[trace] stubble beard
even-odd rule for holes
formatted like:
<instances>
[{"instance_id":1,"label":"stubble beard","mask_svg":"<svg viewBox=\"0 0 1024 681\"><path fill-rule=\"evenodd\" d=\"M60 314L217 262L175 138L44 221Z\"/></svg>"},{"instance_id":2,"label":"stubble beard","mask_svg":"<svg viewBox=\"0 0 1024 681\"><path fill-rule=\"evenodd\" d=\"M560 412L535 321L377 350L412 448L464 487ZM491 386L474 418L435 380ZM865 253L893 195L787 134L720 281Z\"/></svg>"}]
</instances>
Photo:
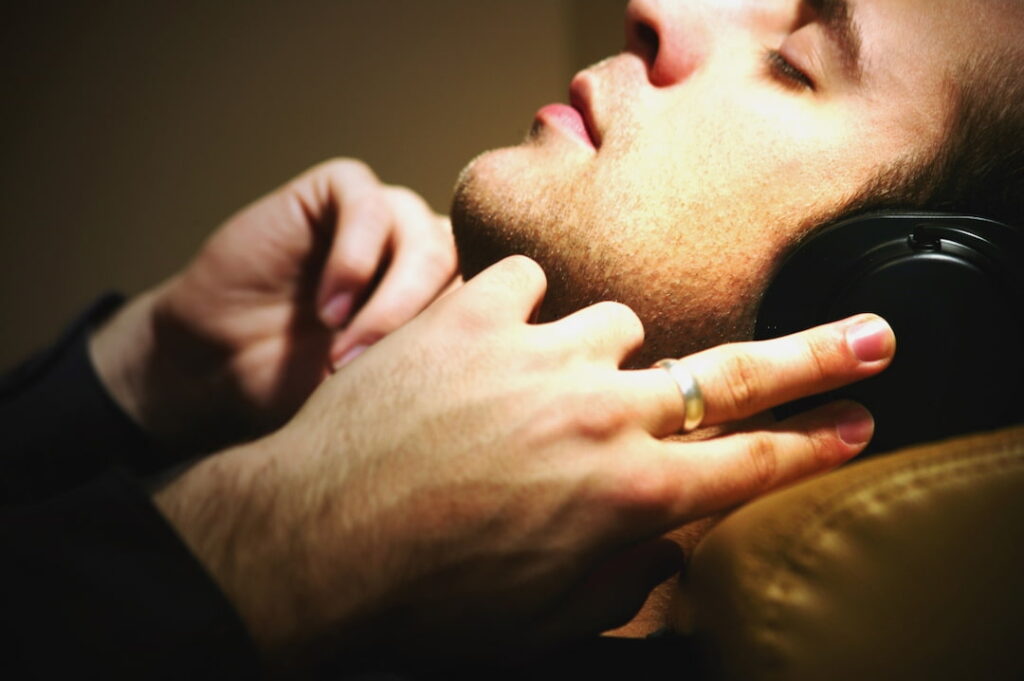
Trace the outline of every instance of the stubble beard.
<instances>
[{"instance_id":1,"label":"stubble beard","mask_svg":"<svg viewBox=\"0 0 1024 681\"><path fill-rule=\"evenodd\" d=\"M592 304L610 299L631 306L644 323L646 339L643 347L624 364L630 368L645 367L664 357L680 357L718 344L751 338L762 283L754 285L748 278L721 266L702 266L714 258L679 240L686 230L675 230L660 241L625 216L642 216L649 208L638 205L629 188L606 188L597 196L591 189L603 185L594 178L576 178L576 184L546 183L544 175L524 166L517 172L496 172L491 153L478 157L463 170L456 185L451 217L463 274L467 279L506 256L520 253L538 261L548 276L548 290L540 309L538 322L553 321Z\"/></svg>"}]
</instances>

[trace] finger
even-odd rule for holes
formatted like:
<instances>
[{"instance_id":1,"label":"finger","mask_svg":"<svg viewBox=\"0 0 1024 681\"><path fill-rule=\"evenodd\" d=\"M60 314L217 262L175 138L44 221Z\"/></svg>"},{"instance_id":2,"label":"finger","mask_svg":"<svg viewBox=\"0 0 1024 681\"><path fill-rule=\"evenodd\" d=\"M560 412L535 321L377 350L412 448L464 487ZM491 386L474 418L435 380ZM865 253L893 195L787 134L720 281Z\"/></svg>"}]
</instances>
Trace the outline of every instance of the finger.
<instances>
[{"instance_id":1,"label":"finger","mask_svg":"<svg viewBox=\"0 0 1024 681\"><path fill-rule=\"evenodd\" d=\"M540 266L533 260L523 255L513 255L502 260L484 270L439 302L446 307L458 307L462 312L461 318L464 323L478 322L484 325L489 325L496 321L529 321L542 300L547 286L546 276Z\"/></svg>"},{"instance_id":2,"label":"finger","mask_svg":"<svg viewBox=\"0 0 1024 681\"><path fill-rule=\"evenodd\" d=\"M680 432L684 424L684 406L679 388L669 373L663 369L657 368L646 370L617 372L611 388L626 406L632 421L655 437L663 437Z\"/></svg>"},{"instance_id":3,"label":"finger","mask_svg":"<svg viewBox=\"0 0 1024 681\"><path fill-rule=\"evenodd\" d=\"M559 320L540 327L544 333L554 334L557 339L574 350L583 350L586 357L597 360L607 360L617 367L632 353L642 345L644 340L644 329L641 320L628 306L614 302L602 302L587 307Z\"/></svg>"},{"instance_id":4,"label":"finger","mask_svg":"<svg viewBox=\"0 0 1024 681\"><path fill-rule=\"evenodd\" d=\"M318 307L322 321L330 328L337 328L349 317L361 292L373 278L383 260L394 220L392 212L379 183L369 170L358 165L352 166L346 164L331 168L325 179L336 214L332 244L324 268L318 296Z\"/></svg>"},{"instance_id":5,"label":"finger","mask_svg":"<svg viewBox=\"0 0 1024 681\"><path fill-rule=\"evenodd\" d=\"M686 357L681 361L699 385L703 397L705 412L703 425L715 425L745 418L798 398L834 389L879 373L890 363L895 351L895 338L891 329L883 319L875 315L865 314L773 340L724 345Z\"/></svg>"},{"instance_id":6,"label":"finger","mask_svg":"<svg viewBox=\"0 0 1024 681\"><path fill-rule=\"evenodd\" d=\"M361 353L364 349L411 319L437 297L454 275L456 268L455 246L449 232L440 225L437 217L426 206L402 202L392 202L397 223L407 225L417 224L396 241L395 253L381 282L365 304L335 341L332 348L332 359L337 369Z\"/></svg>"},{"instance_id":7,"label":"finger","mask_svg":"<svg viewBox=\"0 0 1024 681\"><path fill-rule=\"evenodd\" d=\"M769 490L810 475L831 470L862 451L874 433L874 422L869 412L857 403L845 401L831 404L797 416L766 429L695 442L655 442L662 454L654 459L660 469L657 473L666 484L669 495L676 490L672 516L667 522L671 527L688 520L731 508Z\"/></svg>"},{"instance_id":8,"label":"finger","mask_svg":"<svg viewBox=\"0 0 1024 681\"><path fill-rule=\"evenodd\" d=\"M889 325L877 315L864 314L773 340L723 345L683 358L681 364L699 386L705 411L701 426L712 426L747 418L783 403L870 377L888 366L895 350L895 338ZM685 406L679 385L669 372L660 368L625 372L620 394L629 401L637 416L638 423L652 434L659 437L678 432L683 425Z\"/></svg>"}]
</instances>

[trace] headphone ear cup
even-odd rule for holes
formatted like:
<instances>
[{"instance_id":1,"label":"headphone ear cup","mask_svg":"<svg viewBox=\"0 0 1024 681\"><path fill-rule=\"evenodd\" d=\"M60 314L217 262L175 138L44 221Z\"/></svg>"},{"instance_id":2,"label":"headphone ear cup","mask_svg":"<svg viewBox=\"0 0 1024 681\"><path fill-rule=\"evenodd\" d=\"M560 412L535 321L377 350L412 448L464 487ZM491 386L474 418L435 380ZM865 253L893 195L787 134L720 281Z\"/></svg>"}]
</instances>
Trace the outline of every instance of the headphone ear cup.
<instances>
[{"instance_id":1,"label":"headphone ear cup","mask_svg":"<svg viewBox=\"0 0 1024 681\"><path fill-rule=\"evenodd\" d=\"M824 229L799 246L785 261L766 293L759 311L756 338L770 338L863 312L878 313L892 325L897 339L897 353L891 367L877 377L829 393L778 408L776 415L782 418L834 399L852 399L864 404L876 418L876 433L868 452L877 452L963 433L990 429L1023 420L1024 410L1021 387L1024 376L1024 327L1020 319L1024 304L1024 284L1017 266L1024 251L1018 232L1006 226L979 218L918 213L861 216Z\"/></svg>"}]
</instances>

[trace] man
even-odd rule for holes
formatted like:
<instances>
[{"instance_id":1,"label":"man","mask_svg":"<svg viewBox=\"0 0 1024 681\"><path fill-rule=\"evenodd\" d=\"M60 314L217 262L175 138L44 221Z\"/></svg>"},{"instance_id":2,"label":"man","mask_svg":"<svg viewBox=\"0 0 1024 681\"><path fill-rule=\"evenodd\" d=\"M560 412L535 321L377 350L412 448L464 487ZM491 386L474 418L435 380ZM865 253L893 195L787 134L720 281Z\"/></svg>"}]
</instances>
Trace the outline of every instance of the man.
<instances>
[{"instance_id":1,"label":"man","mask_svg":"<svg viewBox=\"0 0 1024 681\"><path fill-rule=\"evenodd\" d=\"M542 645L613 625L675 564L673 551L653 538L685 519L695 519L798 475L829 467L860 450L871 425L853 406L835 406L791 424L663 449L651 439L679 429L678 407L660 371L616 372L629 354L637 367L748 334L756 299L780 254L819 222L926 183L928 162L940 158L960 101L947 90L981 54L1013 47L981 33L1017 16L1011 3L894 3L779 2L632 3L629 8L630 50L574 80L574 109L546 108L524 146L478 158L459 182L453 217L463 269L470 276L505 254L524 251L541 262L551 279L540 315L556 324L525 325L545 286L536 268L521 260L503 261L361 356L362 349L430 299L448 275L443 255L404 266L411 199L388 200L349 164L316 170L241 214L217 234L186 272L126 307L93 336L92 355L103 382L127 413L180 457L244 443L203 460L154 492L156 505L215 580L261 647L280 658L325 638L345 650L384 645L421 652L454 634L488 647ZM892 355L892 335L876 320L860 318L769 349L710 351L687 361L707 394L708 425L729 424L779 402L878 372ZM388 239L396 252L380 287L369 300L346 331L331 332L346 320ZM345 236L357 224L378 226L361 268L349 267L355 249ZM385 323L410 288L408 271L433 271L427 293ZM249 442L287 421L322 377L328 357L343 366L283 429ZM639 313L648 334L642 352L636 319L619 306L580 308L604 298L626 302ZM381 219L359 220L356 205L377 206Z\"/></svg>"},{"instance_id":2,"label":"man","mask_svg":"<svg viewBox=\"0 0 1024 681\"><path fill-rule=\"evenodd\" d=\"M719 342L751 337L758 299L782 254L816 226L851 212L890 205L961 210L1019 223L1021 212L1019 171L1021 149L1007 140L1020 140L1020 112L1011 105L1022 86L1016 74L1022 6L1015 2L844 1L664 2L632 1L627 10L628 51L581 72L570 85L573 110L543 108L530 139L523 145L482 155L462 174L452 211L463 272L469 276L505 253L525 253L538 260L552 280L542 314L555 318L590 302L609 298L627 303L644 320L648 338L636 366Z\"/></svg>"}]
</instances>

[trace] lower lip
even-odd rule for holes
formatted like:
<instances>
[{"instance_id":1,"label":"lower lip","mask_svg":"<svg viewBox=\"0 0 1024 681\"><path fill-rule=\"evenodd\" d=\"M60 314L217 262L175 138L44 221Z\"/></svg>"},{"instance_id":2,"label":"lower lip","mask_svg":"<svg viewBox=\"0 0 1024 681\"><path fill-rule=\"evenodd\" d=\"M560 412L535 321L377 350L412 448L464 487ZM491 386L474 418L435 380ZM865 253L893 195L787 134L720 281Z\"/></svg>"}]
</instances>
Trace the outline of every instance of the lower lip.
<instances>
[{"instance_id":1,"label":"lower lip","mask_svg":"<svg viewBox=\"0 0 1024 681\"><path fill-rule=\"evenodd\" d=\"M550 104L540 109L536 115L536 120L544 124L548 124L563 129L579 139L592 149L596 148L587 130L583 119L580 113L572 107L564 104Z\"/></svg>"}]
</instances>

